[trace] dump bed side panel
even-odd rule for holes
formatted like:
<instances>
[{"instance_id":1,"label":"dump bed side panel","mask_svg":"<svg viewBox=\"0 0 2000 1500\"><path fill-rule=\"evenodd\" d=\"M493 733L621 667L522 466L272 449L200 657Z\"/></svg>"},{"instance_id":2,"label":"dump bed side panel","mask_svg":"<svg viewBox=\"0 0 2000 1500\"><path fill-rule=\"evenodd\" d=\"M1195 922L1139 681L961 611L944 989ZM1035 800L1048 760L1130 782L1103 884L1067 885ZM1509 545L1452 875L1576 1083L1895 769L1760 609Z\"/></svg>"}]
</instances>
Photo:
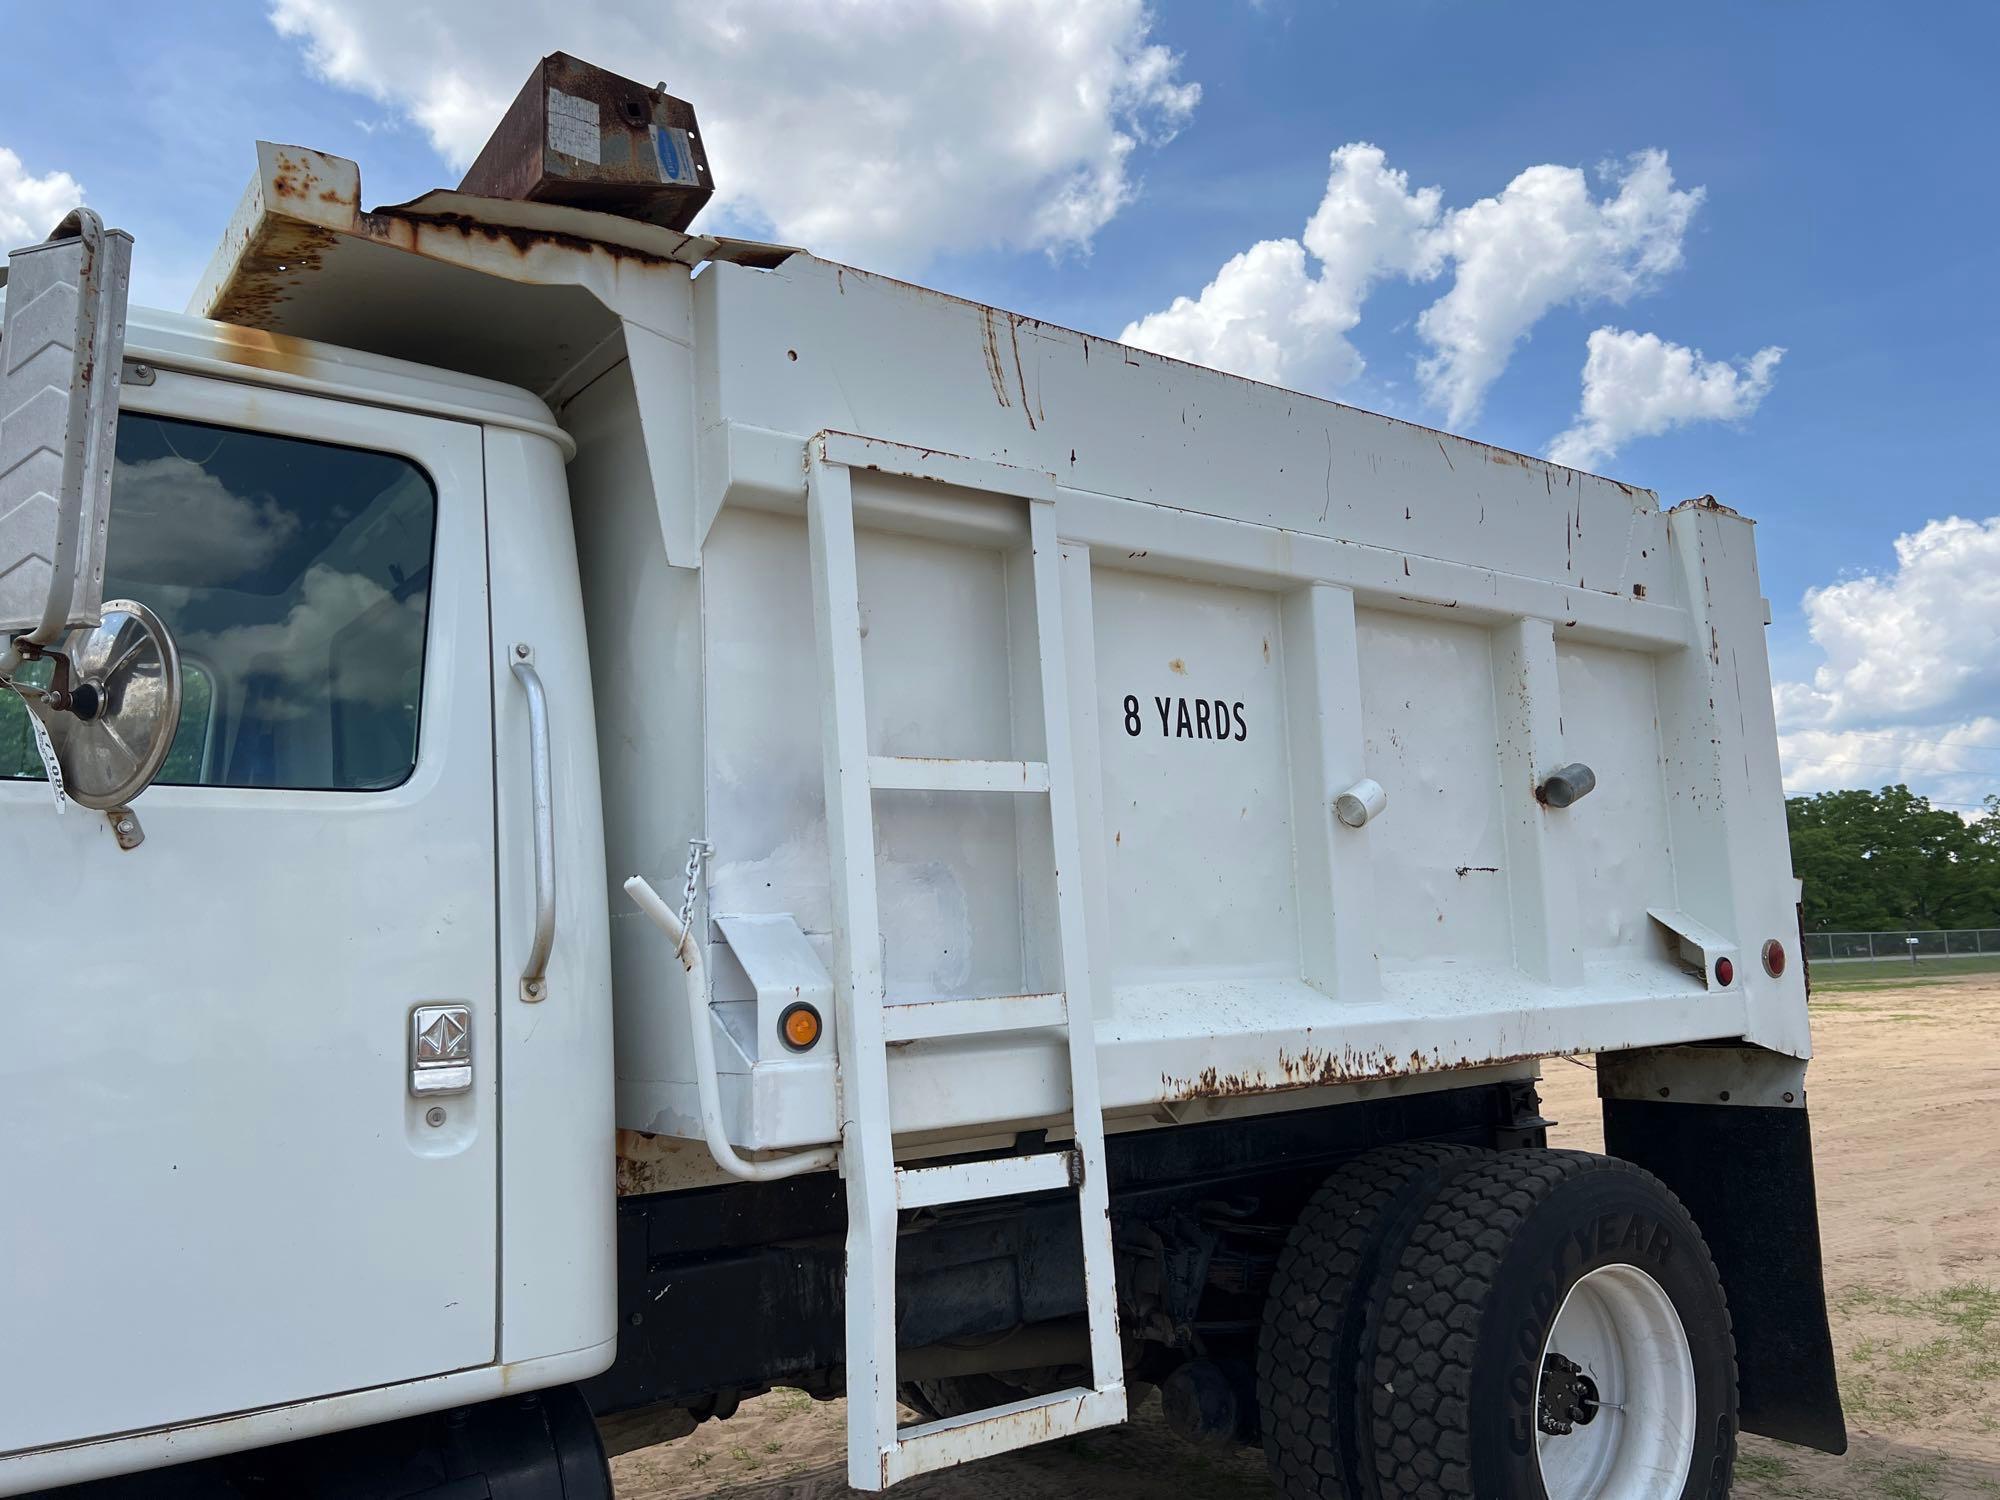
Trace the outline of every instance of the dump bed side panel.
<instances>
[{"instance_id":1,"label":"dump bed side panel","mask_svg":"<svg viewBox=\"0 0 2000 1500\"><path fill-rule=\"evenodd\" d=\"M703 417L805 436L825 428L1001 461L1052 474L1066 488L1165 505L1395 552L1447 560L1633 599L1672 597L1676 586L1653 493L1380 415L1289 392L803 256L772 272L709 266L695 284L698 319L719 330Z\"/></svg>"},{"instance_id":2,"label":"dump bed side panel","mask_svg":"<svg viewBox=\"0 0 2000 1500\"><path fill-rule=\"evenodd\" d=\"M1034 763L1044 742L1037 652L1025 590L1029 505L1051 504L1061 541L1067 706L1076 753L1091 972L1065 986L1096 1017L1105 1105L1112 1111L1503 1064L1546 1055L1737 1035L1802 1052L1802 990L1756 962L1792 896L1780 821L1738 809L1779 799L1768 707L1750 523L1712 505L1664 515L1648 493L800 258L774 273L713 266L694 282L696 469L691 494L658 493L701 541L703 829L716 846L707 892L728 1097L744 1144L777 1147L829 1138L835 1110L831 1065L776 1047L768 956L732 948L726 918L789 922L824 963L832 944L819 676L802 476L822 433L860 433L852 464L869 755ZM873 799L889 1001L1034 993L1057 984L1045 803L1033 797L881 791ZM909 1044L892 1053L898 1127L928 1133L1062 1115L1059 1052L1031 1034ZM667 1037L668 1056L620 1068L658 1081L620 1120L648 1130L685 1129L692 1112L685 1060ZM1579 761L1597 789L1567 808L1538 796L1549 773ZM1336 800L1364 781L1379 783L1387 804L1361 827L1335 816ZM635 935L634 973L670 963Z\"/></svg>"}]
</instances>

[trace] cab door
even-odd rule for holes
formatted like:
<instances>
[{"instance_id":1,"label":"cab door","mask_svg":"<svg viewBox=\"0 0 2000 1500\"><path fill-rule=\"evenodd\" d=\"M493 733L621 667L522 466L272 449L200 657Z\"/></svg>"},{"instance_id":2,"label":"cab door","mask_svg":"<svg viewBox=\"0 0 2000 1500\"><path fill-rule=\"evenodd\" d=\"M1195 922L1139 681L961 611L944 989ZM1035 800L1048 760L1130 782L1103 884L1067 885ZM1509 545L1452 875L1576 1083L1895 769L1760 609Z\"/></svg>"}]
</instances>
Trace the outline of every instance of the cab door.
<instances>
[{"instance_id":1,"label":"cab door","mask_svg":"<svg viewBox=\"0 0 2000 1500\"><path fill-rule=\"evenodd\" d=\"M152 1428L485 1364L496 1358L496 929L492 701L479 426L161 371L152 387L127 389L113 491L106 594L149 604L177 637L185 665L181 723L164 773L134 804L144 843L124 851L104 816L73 805L58 816L16 701L0 704L0 885L8 910L0 1047L0 1453Z\"/></svg>"}]
</instances>

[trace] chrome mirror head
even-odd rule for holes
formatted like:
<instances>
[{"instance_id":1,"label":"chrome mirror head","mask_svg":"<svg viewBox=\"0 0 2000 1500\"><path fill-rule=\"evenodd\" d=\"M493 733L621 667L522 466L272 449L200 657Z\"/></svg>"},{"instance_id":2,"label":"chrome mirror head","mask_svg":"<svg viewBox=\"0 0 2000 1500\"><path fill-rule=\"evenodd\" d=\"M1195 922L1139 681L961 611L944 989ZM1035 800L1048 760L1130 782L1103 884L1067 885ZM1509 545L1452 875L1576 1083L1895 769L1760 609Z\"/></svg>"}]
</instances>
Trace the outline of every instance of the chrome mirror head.
<instances>
[{"instance_id":1,"label":"chrome mirror head","mask_svg":"<svg viewBox=\"0 0 2000 1500\"><path fill-rule=\"evenodd\" d=\"M130 600L105 601L101 625L73 628L43 654L53 659L54 669L48 688L28 701L46 728L70 799L85 807L104 811L124 805L150 785L164 764L178 728L183 690L178 651L165 625L145 606Z\"/></svg>"}]
</instances>

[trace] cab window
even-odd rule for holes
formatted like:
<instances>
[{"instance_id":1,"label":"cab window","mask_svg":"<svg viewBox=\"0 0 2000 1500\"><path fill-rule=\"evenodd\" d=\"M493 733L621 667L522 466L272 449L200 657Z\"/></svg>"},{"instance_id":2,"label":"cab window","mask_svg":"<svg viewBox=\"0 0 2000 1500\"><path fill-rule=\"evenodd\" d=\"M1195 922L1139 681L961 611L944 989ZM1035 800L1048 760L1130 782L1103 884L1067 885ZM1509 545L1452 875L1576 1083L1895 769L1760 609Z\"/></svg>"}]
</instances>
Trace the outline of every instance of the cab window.
<instances>
[{"instance_id":1,"label":"cab window","mask_svg":"<svg viewBox=\"0 0 2000 1500\"><path fill-rule=\"evenodd\" d=\"M197 786L372 791L397 786L416 766L436 507L436 490L423 470L403 457L188 421L127 413L120 418L106 566L106 598L133 598L150 606L172 631L183 658L182 717L159 783ZM0 691L0 776L39 779L43 774L21 700Z\"/></svg>"}]
</instances>

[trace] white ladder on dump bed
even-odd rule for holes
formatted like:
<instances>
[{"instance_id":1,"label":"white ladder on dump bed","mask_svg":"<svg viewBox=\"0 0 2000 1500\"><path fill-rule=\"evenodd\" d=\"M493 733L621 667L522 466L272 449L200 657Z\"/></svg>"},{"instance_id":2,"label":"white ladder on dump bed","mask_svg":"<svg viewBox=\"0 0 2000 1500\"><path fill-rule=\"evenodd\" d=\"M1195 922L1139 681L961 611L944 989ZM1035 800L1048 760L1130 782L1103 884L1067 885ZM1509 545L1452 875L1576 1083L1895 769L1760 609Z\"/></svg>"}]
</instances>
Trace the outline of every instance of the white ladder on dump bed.
<instances>
[{"instance_id":1,"label":"white ladder on dump bed","mask_svg":"<svg viewBox=\"0 0 2000 1500\"><path fill-rule=\"evenodd\" d=\"M1041 762L872 757L867 744L854 512L849 467L838 458L863 441L830 434L813 441L808 462L808 523L824 722L823 743L831 865L837 1043L841 1076L841 1161L850 1208L845 1281L849 1484L870 1492L922 1473L1120 1422L1126 1414L1106 1182L1104 1134L1092 1023L1052 489L1026 500L1046 760ZM895 1289L898 1211L1050 1190L1074 1191L1079 1216L1091 1373L1089 1385L898 1430ZM1058 993L884 1004L872 797L877 789L1012 793L1049 799L1062 988ZM1074 1139L1068 1148L960 1164L898 1169L894 1159L886 1047L893 1042L1033 1029L1059 1029L1068 1050ZM873 456L897 445L866 443Z\"/></svg>"}]
</instances>

